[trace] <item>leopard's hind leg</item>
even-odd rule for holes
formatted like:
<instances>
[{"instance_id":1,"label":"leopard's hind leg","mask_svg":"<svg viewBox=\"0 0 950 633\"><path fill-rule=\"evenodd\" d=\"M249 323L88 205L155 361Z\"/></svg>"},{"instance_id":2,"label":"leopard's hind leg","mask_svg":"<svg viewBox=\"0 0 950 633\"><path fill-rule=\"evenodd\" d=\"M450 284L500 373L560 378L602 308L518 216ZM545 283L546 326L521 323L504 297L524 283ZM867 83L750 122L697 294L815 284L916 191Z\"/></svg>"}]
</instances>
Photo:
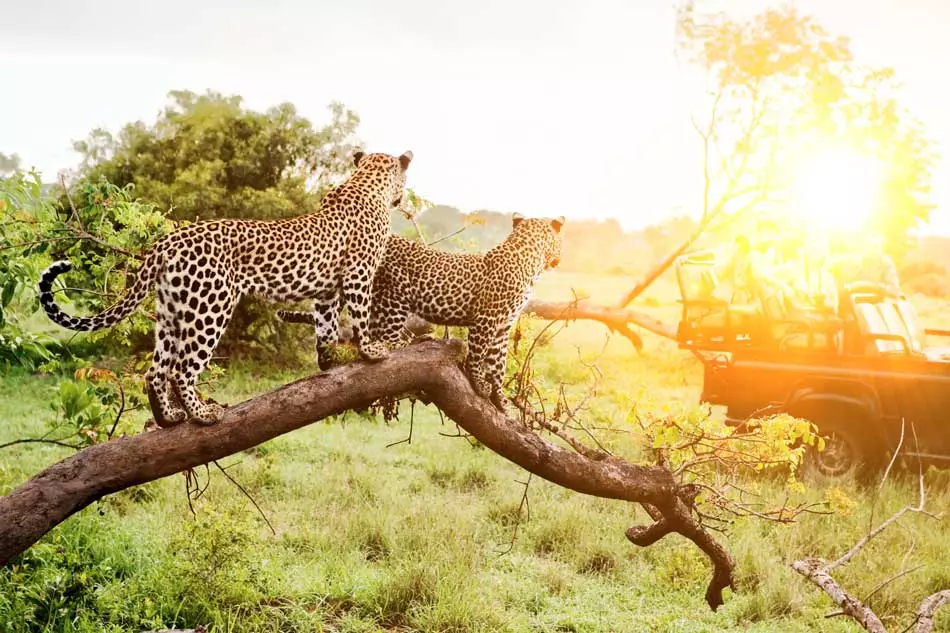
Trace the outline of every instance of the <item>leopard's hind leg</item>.
<instances>
[{"instance_id":1,"label":"leopard's hind leg","mask_svg":"<svg viewBox=\"0 0 950 633\"><path fill-rule=\"evenodd\" d=\"M468 353L465 364L466 371L477 394L491 402L498 409L504 413L511 403L504 394L502 388L506 366L509 334L514 323L514 318L504 321L490 320L480 322L469 328Z\"/></svg>"},{"instance_id":2,"label":"leopard's hind leg","mask_svg":"<svg viewBox=\"0 0 950 633\"><path fill-rule=\"evenodd\" d=\"M229 283L215 284L219 291L198 295L194 295L184 304L180 306L176 319L181 333L174 374L175 385L186 410L193 421L203 424L212 424L218 421L223 414L224 408L213 401L203 402L198 395L196 388L198 379L209 363L213 353L231 318L239 297ZM216 282L213 271L206 274L206 283Z\"/></svg>"},{"instance_id":3,"label":"leopard's hind leg","mask_svg":"<svg viewBox=\"0 0 950 633\"><path fill-rule=\"evenodd\" d=\"M393 292L383 291L374 294L369 323L369 335L373 341L380 341L393 349L403 346L411 342L412 338L405 325L409 315L409 310L403 297L394 296Z\"/></svg>"},{"instance_id":4,"label":"leopard's hind leg","mask_svg":"<svg viewBox=\"0 0 950 633\"><path fill-rule=\"evenodd\" d=\"M160 427L174 426L184 421L187 415L180 403L172 383L169 379L177 355L179 335L171 306L168 301L168 291L160 285L156 287L156 309L155 342L151 365L145 376L145 387L150 407L156 423Z\"/></svg>"},{"instance_id":5,"label":"leopard's hind leg","mask_svg":"<svg viewBox=\"0 0 950 633\"><path fill-rule=\"evenodd\" d=\"M320 369L325 371L332 366L332 354L333 346L339 342L339 316L341 304L340 290L334 290L326 295L314 299L313 303L312 312L315 336L315 351L317 364Z\"/></svg>"},{"instance_id":6,"label":"leopard's hind leg","mask_svg":"<svg viewBox=\"0 0 950 633\"><path fill-rule=\"evenodd\" d=\"M375 266L367 267L365 263L353 266L343 277L343 297L351 319L351 325L353 332L353 339L363 359L373 362L381 361L389 356L389 348L385 342L374 338L369 326L373 300L372 292L373 276L375 272Z\"/></svg>"}]
</instances>

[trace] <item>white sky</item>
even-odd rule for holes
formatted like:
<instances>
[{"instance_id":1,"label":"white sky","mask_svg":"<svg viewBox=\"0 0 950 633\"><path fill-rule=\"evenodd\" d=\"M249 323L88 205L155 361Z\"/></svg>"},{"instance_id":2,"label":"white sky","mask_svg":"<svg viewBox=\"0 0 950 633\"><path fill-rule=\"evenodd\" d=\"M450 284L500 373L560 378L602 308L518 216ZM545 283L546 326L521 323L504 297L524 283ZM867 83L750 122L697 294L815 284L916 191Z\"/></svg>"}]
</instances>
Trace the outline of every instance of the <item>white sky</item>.
<instances>
[{"instance_id":1,"label":"white sky","mask_svg":"<svg viewBox=\"0 0 950 633\"><path fill-rule=\"evenodd\" d=\"M359 134L370 151L414 152L409 185L431 200L467 211L482 209L574 217L618 217L628 228L655 222L676 208L693 212L699 202L699 145L690 124L685 72L673 59L673 0L235 0L136 2L129 0L0 0L0 152L15 152L49 178L78 161L69 144L100 125L113 130L134 119L153 121L170 89L211 90L242 95L253 109L290 101L318 127L328 120L327 103L338 99L361 115ZM950 4L939 0L800 0L794 3L834 32L850 36L859 61L894 66L905 84L907 100L942 148L950 147L950 80L942 70L950 60L950 40L943 31L950 22ZM934 231L950 234L950 167L945 159L935 173ZM762 10L770 0L700 0L700 9Z\"/></svg>"}]
</instances>

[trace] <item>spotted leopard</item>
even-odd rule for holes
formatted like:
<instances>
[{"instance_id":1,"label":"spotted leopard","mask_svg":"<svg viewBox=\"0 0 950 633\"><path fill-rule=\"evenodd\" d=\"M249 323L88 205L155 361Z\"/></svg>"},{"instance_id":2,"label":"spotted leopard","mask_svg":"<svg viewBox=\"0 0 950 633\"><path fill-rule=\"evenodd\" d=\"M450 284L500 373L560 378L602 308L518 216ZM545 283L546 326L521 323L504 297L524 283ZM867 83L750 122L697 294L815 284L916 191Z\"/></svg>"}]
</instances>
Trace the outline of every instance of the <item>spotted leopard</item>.
<instances>
[{"instance_id":1,"label":"spotted leopard","mask_svg":"<svg viewBox=\"0 0 950 633\"><path fill-rule=\"evenodd\" d=\"M383 256L389 231L390 208L401 203L412 152L397 157L380 153L354 153L355 172L325 196L318 212L281 220L226 219L195 223L164 237L148 251L133 283L120 301L92 318L66 315L55 302L51 288L57 276L71 269L70 262L58 261L45 270L39 283L41 305L52 321L71 330L90 331L110 327L129 315L145 298L154 283L156 296L155 350L145 383L156 422L163 427L189 419L208 424L216 422L222 414L222 406L201 400L195 389L198 376L204 371L240 297L248 293L279 301L311 299L325 311L345 304L351 317L354 337L363 358L377 361L389 355L387 346L369 335L368 327L373 275Z\"/></svg>"},{"instance_id":2,"label":"spotted leopard","mask_svg":"<svg viewBox=\"0 0 950 633\"><path fill-rule=\"evenodd\" d=\"M444 252L397 235L390 235L384 258L374 278L370 331L372 336L394 347L406 342L404 325L411 312L434 324L467 327L469 347L465 368L477 393L491 400L501 411L506 407L502 389L510 332L517 317L530 297L535 282L546 269L558 266L561 252L561 229L566 219L526 219L514 213L512 231L502 243L483 254L465 254ZM320 304L313 314L280 310L278 314L284 321L315 323L319 329L318 342L336 338L337 309ZM328 357L318 347L318 360Z\"/></svg>"}]
</instances>

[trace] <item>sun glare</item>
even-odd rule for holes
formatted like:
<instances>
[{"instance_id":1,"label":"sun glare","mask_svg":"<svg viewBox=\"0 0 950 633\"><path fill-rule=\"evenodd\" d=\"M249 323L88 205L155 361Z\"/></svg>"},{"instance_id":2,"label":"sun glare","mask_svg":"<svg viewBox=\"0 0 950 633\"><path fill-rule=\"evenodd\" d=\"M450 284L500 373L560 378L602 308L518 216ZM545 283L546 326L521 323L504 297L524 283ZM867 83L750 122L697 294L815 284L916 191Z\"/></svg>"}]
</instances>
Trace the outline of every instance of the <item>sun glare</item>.
<instances>
[{"instance_id":1,"label":"sun glare","mask_svg":"<svg viewBox=\"0 0 950 633\"><path fill-rule=\"evenodd\" d=\"M848 149L834 148L811 154L804 160L794 182L793 201L793 212L814 228L828 231L861 229L874 210L877 201L881 175L880 164L873 158Z\"/></svg>"}]
</instances>

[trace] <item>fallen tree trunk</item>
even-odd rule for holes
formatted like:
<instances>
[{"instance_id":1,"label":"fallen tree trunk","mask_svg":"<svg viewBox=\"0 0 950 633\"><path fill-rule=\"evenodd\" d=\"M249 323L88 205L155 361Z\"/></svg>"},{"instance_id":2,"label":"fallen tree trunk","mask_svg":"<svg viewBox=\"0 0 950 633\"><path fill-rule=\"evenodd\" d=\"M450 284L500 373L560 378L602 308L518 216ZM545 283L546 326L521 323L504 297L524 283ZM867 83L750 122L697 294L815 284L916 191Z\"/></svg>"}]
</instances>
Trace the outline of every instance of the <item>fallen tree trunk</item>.
<instances>
[{"instance_id":1,"label":"fallen tree trunk","mask_svg":"<svg viewBox=\"0 0 950 633\"><path fill-rule=\"evenodd\" d=\"M366 407L380 398L419 392L485 446L542 478L584 494L645 504L656 520L654 526L630 528L629 539L643 547L674 531L695 542L710 558L715 569L706 597L714 611L722 602L722 589L732 585L733 559L692 516L689 496L665 467L636 465L608 455L592 458L550 442L510 420L475 393L457 364L465 345L458 341L443 342L426 340L392 353L388 359L375 364L354 362L287 385L227 409L222 421L212 426L186 424L108 441L85 449L43 471L0 500L0 565L10 562L67 517L108 494L205 464L254 446L318 420L349 410Z\"/></svg>"}]
</instances>

